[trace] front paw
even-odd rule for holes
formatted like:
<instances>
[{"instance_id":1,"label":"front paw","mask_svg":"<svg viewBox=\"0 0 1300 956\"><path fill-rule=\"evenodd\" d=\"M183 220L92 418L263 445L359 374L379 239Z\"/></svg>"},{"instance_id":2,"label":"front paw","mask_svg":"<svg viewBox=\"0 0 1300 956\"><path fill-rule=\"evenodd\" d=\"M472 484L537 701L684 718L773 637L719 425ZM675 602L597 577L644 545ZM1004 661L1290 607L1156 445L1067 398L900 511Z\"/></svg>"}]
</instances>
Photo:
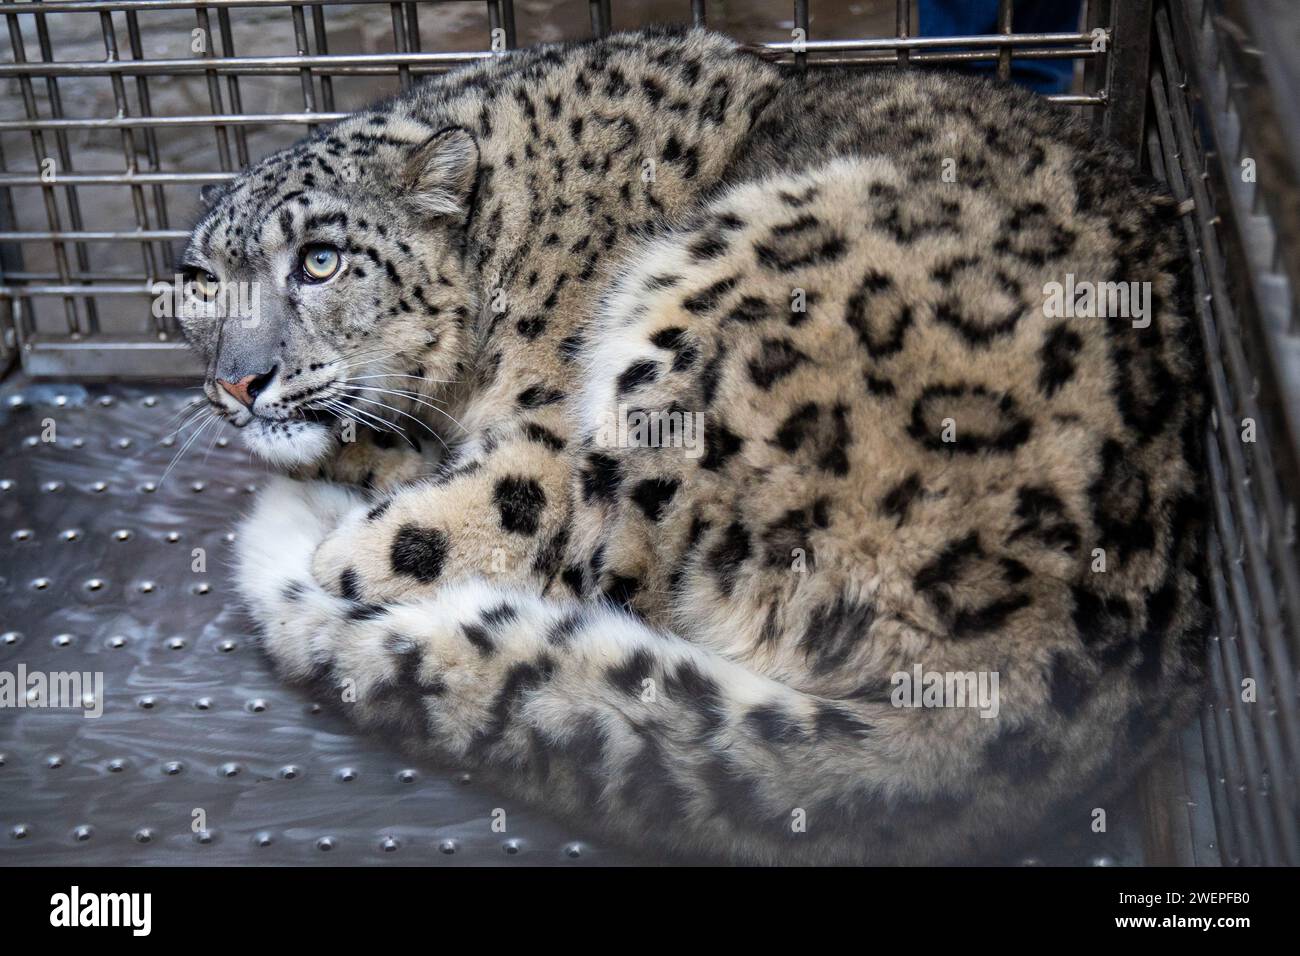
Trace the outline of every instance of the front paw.
<instances>
[{"instance_id":1,"label":"front paw","mask_svg":"<svg viewBox=\"0 0 1300 956\"><path fill-rule=\"evenodd\" d=\"M310 580L312 558L321 542L338 526L342 517L357 509L362 502L358 495L338 486L317 482L301 482L282 477L272 477L259 493L253 508L237 528L235 576L238 592L253 609L264 613L275 606L288 586Z\"/></svg>"},{"instance_id":2,"label":"front paw","mask_svg":"<svg viewBox=\"0 0 1300 956\"><path fill-rule=\"evenodd\" d=\"M388 523L378 521L374 510L357 509L347 516L321 540L312 557L311 568L315 580L329 592L352 601L368 604L386 603L413 596L418 589L418 582L396 572L394 564L400 565L409 532L403 529L393 529Z\"/></svg>"}]
</instances>

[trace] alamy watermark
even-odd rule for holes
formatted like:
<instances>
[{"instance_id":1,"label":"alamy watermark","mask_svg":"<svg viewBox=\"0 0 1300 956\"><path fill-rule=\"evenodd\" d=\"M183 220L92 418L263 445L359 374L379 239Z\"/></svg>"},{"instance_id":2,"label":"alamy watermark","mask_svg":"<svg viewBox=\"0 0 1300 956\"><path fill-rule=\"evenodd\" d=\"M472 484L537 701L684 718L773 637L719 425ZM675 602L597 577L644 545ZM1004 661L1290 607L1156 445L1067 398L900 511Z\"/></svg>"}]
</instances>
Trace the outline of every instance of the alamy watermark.
<instances>
[{"instance_id":1,"label":"alamy watermark","mask_svg":"<svg viewBox=\"0 0 1300 956\"><path fill-rule=\"evenodd\" d=\"M0 671L0 709L11 708L82 709L84 717L92 719L102 716L104 672L58 672L28 671L26 665L19 663L15 672Z\"/></svg>"},{"instance_id":2,"label":"alamy watermark","mask_svg":"<svg viewBox=\"0 0 1300 956\"><path fill-rule=\"evenodd\" d=\"M170 282L159 280L150 285L150 293L153 297L151 311L155 318L182 319L215 316L240 320L245 327L255 327L260 320L260 283L256 281L202 283L188 280L178 273Z\"/></svg>"},{"instance_id":3,"label":"alamy watermark","mask_svg":"<svg viewBox=\"0 0 1300 956\"><path fill-rule=\"evenodd\" d=\"M1050 318L1131 318L1133 328L1145 329L1151 325L1151 282L1077 282L1073 273L1065 275L1065 282L1049 282L1044 285L1044 314Z\"/></svg>"},{"instance_id":4,"label":"alamy watermark","mask_svg":"<svg viewBox=\"0 0 1300 956\"><path fill-rule=\"evenodd\" d=\"M895 672L891 677L892 686L891 703L899 708L977 708L981 718L995 718L1000 710L999 687L999 673L995 671L942 672L926 670L918 663L912 670Z\"/></svg>"},{"instance_id":5,"label":"alamy watermark","mask_svg":"<svg viewBox=\"0 0 1300 956\"><path fill-rule=\"evenodd\" d=\"M49 919L51 926L62 928L93 927L129 927L135 937L148 936L151 931L151 912L152 894L147 892L98 893L81 891L78 885L72 885L68 893L56 893L50 897L51 912Z\"/></svg>"},{"instance_id":6,"label":"alamy watermark","mask_svg":"<svg viewBox=\"0 0 1300 956\"><path fill-rule=\"evenodd\" d=\"M650 411L632 409L625 403L620 403L615 412L608 414L596 430L595 441L598 446L608 448L650 447L661 448L682 448L685 458L696 459L704 453L703 441L704 413L678 410Z\"/></svg>"}]
</instances>

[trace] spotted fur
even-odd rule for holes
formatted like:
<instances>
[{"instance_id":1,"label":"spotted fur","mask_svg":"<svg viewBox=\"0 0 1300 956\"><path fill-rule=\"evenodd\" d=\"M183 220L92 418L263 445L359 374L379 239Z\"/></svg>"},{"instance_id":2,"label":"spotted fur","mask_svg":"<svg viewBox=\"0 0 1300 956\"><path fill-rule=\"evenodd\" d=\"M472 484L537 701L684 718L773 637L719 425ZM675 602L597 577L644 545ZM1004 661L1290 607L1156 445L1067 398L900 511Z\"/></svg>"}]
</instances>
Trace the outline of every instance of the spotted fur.
<instances>
[{"instance_id":1,"label":"spotted fur","mask_svg":"<svg viewBox=\"0 0 1300 956\"><path fill-rule=\"evenodd\" d=\"M190 243L196 266L263 276L314 229L336 229L349 263L324 303L285 288L282 345L222 332L200 321L188 330L214 370L248 361L311 370L304 385L345 400L346 369L417 377L401 412L420 418L450 449L427 478L377 478L397 490L368 498L335 484L273 482L241 529L240 584L282 674L346 696L354 718L433 758L480 768L513 793L617 836L670 849L758 863L975 860L1049 822L1074 828L1187 713L1199 675L1205 615L1201 562L1199 360L1170 202L1082 124L1022 91L932 72L782 75L715 34L645 32L512 54L429 82L261 163L215 201ZM988 720L969 708L903 709L891 704L892 675L925 671L999 673L1000 713ZM1152 321L1047 317L1043 288L1065 278L1151 283ZM304 418L285 388L251 410L314 437L275 446L282 459L329 466L339 423ZM619 407L680 423L702 415L698 448L608 441Z\"/></svg>"}]
</instances>

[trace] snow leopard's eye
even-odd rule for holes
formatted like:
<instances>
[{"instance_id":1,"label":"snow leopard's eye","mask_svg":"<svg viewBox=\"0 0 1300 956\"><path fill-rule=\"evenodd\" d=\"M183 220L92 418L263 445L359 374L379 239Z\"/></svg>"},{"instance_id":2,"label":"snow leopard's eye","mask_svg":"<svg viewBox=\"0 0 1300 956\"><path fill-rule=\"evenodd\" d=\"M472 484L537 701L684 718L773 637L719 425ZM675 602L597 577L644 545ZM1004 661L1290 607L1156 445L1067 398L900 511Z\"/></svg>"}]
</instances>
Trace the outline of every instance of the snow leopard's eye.
<instances>
[{"instance_id":1,"label":"snow leopard's eye","mask_svg":"<svg viewBox=\"0 0 1300 956\"><path fill-rule=\"evenodd\" d=\"M184 277L184 283L187 291L198 298L207 301L215 297L219 289L219 281L216 276L200 269L189 269Z\"/></svg>"},{"instance_id":2,"label":"snow leopard's eye","mask_svg":"<svg viewBox=\"0 0 1300 956\"><path fill-rule=\"evenodd\" d=\"M338 270L342 261L340 253L336 248L326 245L312 245L304 249L302 258L301 267L303 278L309 282L322 282L333 276Z\"/></svg>"}]
</instances>

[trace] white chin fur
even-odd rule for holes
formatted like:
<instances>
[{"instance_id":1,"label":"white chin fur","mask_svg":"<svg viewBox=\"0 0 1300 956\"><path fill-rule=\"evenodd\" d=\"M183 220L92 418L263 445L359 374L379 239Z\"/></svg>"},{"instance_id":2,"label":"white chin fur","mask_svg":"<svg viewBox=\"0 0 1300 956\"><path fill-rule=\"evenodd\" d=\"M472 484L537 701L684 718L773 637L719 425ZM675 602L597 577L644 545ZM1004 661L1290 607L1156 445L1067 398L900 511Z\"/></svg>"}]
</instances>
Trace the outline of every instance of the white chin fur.
<instances>
[{"instance_id":1,"label":"white chin fur","mask_svg":"<svg viewBox=\"0 0 1300 956\"><path fill-rule=\"evenodd\" d=\"M274 466L284 468L313 463L322 458L334 447L333 433L325 426L314 422L296 421L264 423L254 418L242 431L244 442L257 456Z\"/></svg>"}]
</instances>

